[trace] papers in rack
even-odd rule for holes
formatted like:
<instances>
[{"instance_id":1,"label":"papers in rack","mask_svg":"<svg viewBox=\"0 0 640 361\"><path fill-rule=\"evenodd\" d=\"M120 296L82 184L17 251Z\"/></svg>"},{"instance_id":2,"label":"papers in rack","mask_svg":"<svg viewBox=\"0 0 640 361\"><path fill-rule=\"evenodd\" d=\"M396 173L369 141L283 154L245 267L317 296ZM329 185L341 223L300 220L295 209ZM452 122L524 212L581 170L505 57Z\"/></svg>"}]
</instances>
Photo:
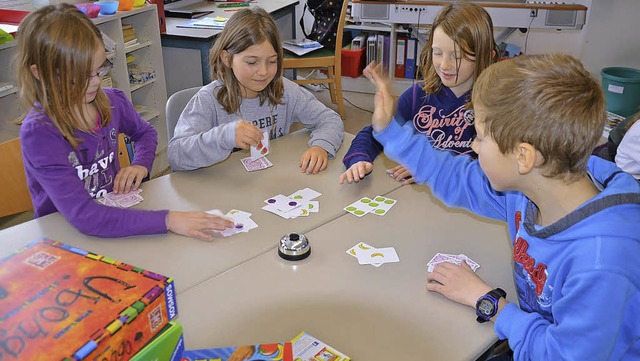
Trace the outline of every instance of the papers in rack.
<instances>
[{"instance_id":1,"label":"papers in rack","mask_svg":"<svg viewBox=\"0 0 640 361\"><path fill-rule=\"evenodd\" d=\"M181 24L177 25L177 27L194 28L216 29L220 30L223 29L228 19L228 18L217 16L215 17L206 17L198 19L193 19Z\"/></svg>"},{"instance_id":2,"label":"papers in rack","mask_svg":"<svg viewBox=\"0 0 640 361\"><path fill-rule=\"evenodd\" d=\"M323 48L323 45L315 41L309 39L303 38L305 39L295 39L283 41L283 48L299 56L306 54L315 50Z\"/></svg>"}]
</instances>

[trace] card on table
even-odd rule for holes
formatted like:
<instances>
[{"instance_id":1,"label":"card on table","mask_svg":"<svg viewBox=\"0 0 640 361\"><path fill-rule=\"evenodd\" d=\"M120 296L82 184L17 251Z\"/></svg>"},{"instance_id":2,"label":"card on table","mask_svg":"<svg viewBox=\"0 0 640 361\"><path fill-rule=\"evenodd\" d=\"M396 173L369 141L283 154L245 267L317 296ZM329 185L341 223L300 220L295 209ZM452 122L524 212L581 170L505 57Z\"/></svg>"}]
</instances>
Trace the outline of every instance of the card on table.
<instances>
[{"instance_id":1,"label":"card on table","mask_svg":"<svg viewBox=\"0 0 640 361\"><path fill-rule=\"evenodd\" d=\"M246 232L254 228L257 228L258 226L251 218L251 213L246 212L238 210L233 210L229 211L226 215L222 215L222 211L215 209L207 212L207 213L222 216L231 220L234 222L234 227L230 228L220 231L215 231L223 235L221 236L227 237L237 233Z\"/></svg>"},{"instance_id":2,"label":"card on table","mask_svg":"<svg viewBox=\"0 0 640 361\"><path fill-rule=\"evenodd\" d=\"M372 208L369 205L372 199L364 197L357 201L356 201L344 208L344 210L356 216L361 217L365 215L370 212Z\"/></svg>"},{"instance_id":3,"label":"card on table","mask_svg":"<svg viewBox=\"0 0 640 361\"><path fill-rule=\"evenodd\" d=\"M247 157L242 159L241 158L241 162L247 171L251 172L254 171L262 170L270 167L273 166L273 163L269 161L266 157L262 157L252 161L251 157Z\"/></svg>"},{"instance_id":4,"label":"card on table","mask_svg":"<svg viewBox=\"0 0 640 361\"><path fill-rule=\"evenodd\" d=\"M281 194L277 195L269 198L264 201L266 204L274 206L278 210L282 212L286 212L290 211L295 208L302 206L302 202L298 200L294 200Z\"/></svg>"},{"instance_id":5,"label":"card on table","mask_svg":"<svg viewBox=\"0 0 640 361\"><path fill-rule=\"evenodd\" d=\"M251 156L251 160L254 161L269 154L270 149L269 142L269 131L263 132L263 139L259 142L257 146L251 146L250 149Z\"/></svg>"},{"instance_id":6,"label":"card on table","mask_svg":"<svg viewBox=\"0 0 640 361\"><path fill-rule=\"evenodd\" d=\"M446 262L459 265L464 261L469 265L474 272L481 266L467 256L463 254L455 255L451 254L437 253L427 264L428 268L427 269L428 272L433 272L435 266L441 263Z\"/></svg>"},{"instance_id":7,"label":"card on table","mask_svg":"<svg viewBox=\"0 0 640 361\"><path fill-rule=\"evenodd\" d=\"M368 204L371 208L370 213L382 216L386 215L389 210L398 202L393 199L381 196L377 196Z\"/></svg>"},{"instance_id":8,"label":"card on table","mask_svg":"<svg viewBox=\"0 0 640 361\"><path fill-rule=\"evenodd\" d=\"M364 242L359 242L354 246L347 250L346 253L358 259L358 256L371 249L375 249L375 247L369 245ZM376 267L380 267L383 263L373 263L372 265Z\"/></svg>"},{"instance_id":9,"label":"card on table","mask_svg":"<svg viewBox=\"0 0 640 361\"><path fill-rule=\"evenodd\" d=\"M392 247L388 247L384 248L374 248L364 251L358 255L358 262L361 264L388 263L393 262L399 262L399 258L394 248Z\"/></svg>"},{"instance_id":10,"label":"card on table","mask_svg":"<svg viewBox=\"0 0 640 361\"><path fill-rule=\"evenodd\" d=\"M299 199L312 200L320 196L322 194L310 188L305 188L300 190L299 190L290 195L289 198L294 199Z\"/></svg>"},{"instance_id":11,"label":"card on table","mask_svg":"<svg viewBox=\"0 0 640 361\"><path fill-rule=\"evenodd\" d=\"M97 199L98 202L104 205L114 207L124 208L128 208L138 204L143 201L143 197L139 194L142 190L138 188L137 190L133 190L127 193L115 193L111 192L104 195L104 197Z\"/></svg>"}]
</instances>

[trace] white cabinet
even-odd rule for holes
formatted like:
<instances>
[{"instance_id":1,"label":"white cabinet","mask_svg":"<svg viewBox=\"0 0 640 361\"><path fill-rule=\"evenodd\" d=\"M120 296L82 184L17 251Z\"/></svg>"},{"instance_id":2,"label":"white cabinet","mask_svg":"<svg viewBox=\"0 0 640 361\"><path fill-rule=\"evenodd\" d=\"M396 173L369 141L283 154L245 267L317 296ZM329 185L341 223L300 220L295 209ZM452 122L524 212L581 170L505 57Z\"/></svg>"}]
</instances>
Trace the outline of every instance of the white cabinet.
<instances>
[{"instance_id":1,"label":"white cabinet","mask_svg":"<svg viewBox=\"0 0 640 361\"><path fill-rule=\"evenodd\" d=\"M116 53L114 61L114 66L110 73L114 87L123 91L135 106L144 106L143 118L152 124L158 133L158 146L152 172L152 176L168 167L166 153L168 141L167 137L165 108L167 97L157 11L156 5L149 4L142 7L108 16L99 16L93 20L100 30L116 42ZM14 86L12 90L0 92L0 141L5 141L17 137L19 133L19 128L13 121L26 111L19 105L17 90ZM5 66L12 59L15 48L15 41L7 44L0 44L0 75L0 83L7 81L16 84L14 66ZM131 55L135 58L134 63L140 66L153 68L155 72L155 78L141 84L130 84L126 58ZM138 41L135 45L125 47L122 28L125 23L133 26L136 32Z\"/></svg>"}]
</instances>

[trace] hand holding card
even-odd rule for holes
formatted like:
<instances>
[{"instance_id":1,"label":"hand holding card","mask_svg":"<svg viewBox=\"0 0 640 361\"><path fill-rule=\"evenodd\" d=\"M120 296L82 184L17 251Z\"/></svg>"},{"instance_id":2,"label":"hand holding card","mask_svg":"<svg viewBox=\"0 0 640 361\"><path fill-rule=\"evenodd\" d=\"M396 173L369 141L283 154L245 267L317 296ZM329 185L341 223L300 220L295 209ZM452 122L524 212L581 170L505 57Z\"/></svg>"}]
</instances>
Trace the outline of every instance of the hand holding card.
<instances>
[{"instance_id":1,"label":"hand holding card","mask_svg":"<svg viewBox=\"0 0 640 361\"><path fill-rule=\"evenodd\" d=\"M250 148L251 156L251 160L254 161L269 154L270 149L269 142L269 131L264 131L263 134L262 140L259 142L257 146L251 146Z\"/></svg>"}]
</instances>

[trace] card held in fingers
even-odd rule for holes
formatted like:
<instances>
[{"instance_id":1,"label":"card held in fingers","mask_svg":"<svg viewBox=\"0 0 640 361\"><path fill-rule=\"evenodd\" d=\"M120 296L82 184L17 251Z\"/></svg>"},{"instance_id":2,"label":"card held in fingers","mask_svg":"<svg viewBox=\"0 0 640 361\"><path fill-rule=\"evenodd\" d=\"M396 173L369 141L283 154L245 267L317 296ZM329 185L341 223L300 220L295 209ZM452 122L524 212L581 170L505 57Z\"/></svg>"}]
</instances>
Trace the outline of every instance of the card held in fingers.
<instances>
[{"instance_id":1,"label":"card held in fingers","mask_svg":"<svg viewBox=\"0 0 640 361\"><path fill-rule=\"evenodd\" d=\"M251 146L250 148L251 156L251 160L254 161L269 154L270 149L269 144L269 132L265 131L262 136L262 140L259 142L257 146Z\"/></svg>"}]
</instances>

